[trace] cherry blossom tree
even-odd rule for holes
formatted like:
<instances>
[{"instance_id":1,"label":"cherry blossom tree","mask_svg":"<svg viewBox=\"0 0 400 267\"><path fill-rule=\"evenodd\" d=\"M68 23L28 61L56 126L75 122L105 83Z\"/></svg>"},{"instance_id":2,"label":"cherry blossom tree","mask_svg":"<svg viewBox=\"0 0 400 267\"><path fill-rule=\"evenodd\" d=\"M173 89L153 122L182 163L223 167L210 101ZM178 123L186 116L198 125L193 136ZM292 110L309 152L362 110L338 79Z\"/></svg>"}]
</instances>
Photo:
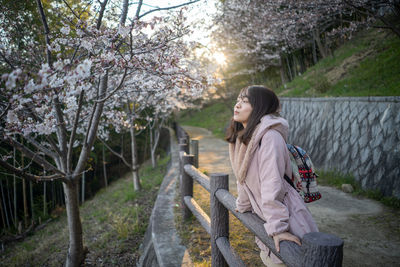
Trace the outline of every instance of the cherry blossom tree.
<instances>
[{"instance_id":1,"label":"cherry blossom tree","mask_svg":"<svg viewBox=\"0 0 400 267\"><path fill-rule=\"evenodd\" d=\"M168 69L173 61L164 61L165 65L157 64L148 58L156 58L181 29L179 24L172 23L169 29L158 25L162 22L166 22L167 18L154 17L145 21L141 19L146 15L163 8L157 8L141 13L142 1L138 2L135 16L128 21L128 0L122 0L118 22L102 21L107 15L108 6L117 4L111 0L81 2L92 6L93 14L82 12L79 6L71 5L66 1L50 4L51 14L59 13L59 25L48 24L48 9L43 7L42 0L36 0L37 10L42 24L43 34L42 38L31 38L26 50L20 51L10 42L0 48L1 52L3 69L7 68L11 71L3 74L0 89L0 139L2 143L14 147L32 161L29 165L34 164L44 169L46 174L38 175L30 173L28 167L22 168L15 167L9 162L12 157L12 152L0 155L0 166L22 178L34 181L47 181L57 179L63 181L69 232L69 246L65 266L79 266L84 258L82 227L79 213L78 192L79 179L86 170L87 159L97 136L106 135L107 129L100 123L105 107L113 104L112 98L116 93L124 90L126 78L138 71L150 73ZM156 32L153 38L141 38L151 29ZM191 1L169 9L186 5L198 1ZM183 18L183 12L179 12L178 18ZM64 10L69 11L66 16Z\"/></svg>"},{"instance_id":2,"label":"cherry blossom tree","mask_svg":"<svg viewBox=\"0 0 400 267\"><path fill-rule=\"evenodd\" d=\"M100 138L112 153L121 158L124 163L129 167L132 172L133 184L135 190L140 190L139 167L137 156L136 136L140 134L144 129L149 128L151 157L153 167L156 166L155 152L159 141L160 134L160 130L166 120L174 110L180 107L184 107L189 102L201 97L205 89L204 78L200 75L198 70L192 74L188 68L188 62L183 62L185 46L176 43L168 47L168 54L165 49L162 57L156 56L158 62L153 63L160 65L155 72L136 72L126 79L124 86L125 88L112 97L114 102L112 105L107 105L104 112L104 119L103 123L108 126L112 126L117 132L125 131L129 131L131 142L131 160L126 159L123 154L112 149L106 142L106 136ZM166 60L171 60L168 70L160 66L165 65ZM180 45L178 49L174 45Z\"/></svg>"},{"instance_id":3,"label":"cherry blossom tree","mask_svg":"<svg viewBox=\"0 0 400 267\"><path fill-rule=\"evenodd\" d=\"M323 58L329 55L329 47L335 44L336 38L351 38L352 34L359 29L371 25L378 18L385 20L385 15L389 12L399 15L398 1L377 1L357 0L339 1L341 0L327 1L323 0L309 1L280 0L276 1L249 1L228 0L221 3L219 13L215 16L214 21L218 26L214 32L214 39L232 61L246 65L250 65L250 72L262 71L269 67L286 67L291 80L296 72L290 69L293 65L293 56L298 50L300 57L304 57L304 49L310 47L314 65L319 57ZM284 74L283 68L280 76Z\"/></svg>"}]
</instances>

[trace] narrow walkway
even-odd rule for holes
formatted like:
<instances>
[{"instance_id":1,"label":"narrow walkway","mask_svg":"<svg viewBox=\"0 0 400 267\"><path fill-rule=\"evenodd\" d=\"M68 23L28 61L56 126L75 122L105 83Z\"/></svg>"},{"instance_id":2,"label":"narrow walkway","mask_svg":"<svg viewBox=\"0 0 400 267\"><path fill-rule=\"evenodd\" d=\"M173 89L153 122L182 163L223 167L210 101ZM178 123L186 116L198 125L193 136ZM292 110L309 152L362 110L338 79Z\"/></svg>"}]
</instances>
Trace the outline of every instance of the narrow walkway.
<instances>
[{"instance_id":1,"label":"narrow walkway","mask_svg":"<svg viewBox=\"0 0 400 267\"><path fill-rule=\"evenodd\" d=\"M199 169L207 172L207 176L213 173L224 173L229 175L229 189L232 194L236 196L237 194L236 183L236 179L233 173L231 166L229 157L228 144L227 142L221 139L215 138L209 130L202 128L198 127L186 126L181 126L189 134L190 138L193 138L199 140Z\"/></svg>"},{"instance_id":2,"label":"narrow walkway","mask_svg":"<svg viewBox=\"0 0 400 267\"><path fill-rule=\"evenodd\" d=\"M169 128L170 134L170 151L171 159L170 166L165 177L160 187L158 195L153 209L148 228L145 235L143 244L141 246L142 255L137 266L154 267L188 267L193 265L187 252L186 247L181 244L181 240L176 231L174 217L174 212L176 188L176 184L179 173L179 158L178 147L174 131Z\"/></svg>"},{"instance_id":3,"label":"narrow walkway","mask_svg":"<svg viewBox=\"0 0 400 267\"><path fill-rule=\"evenodd\" d=\"M316 202L308 205L319 227L320 231L334 234L342 238L345 242L344 251L344 259L343 266L353 267L358 266L400 266L400 212L394 212L375 201L369 199L357 198L351 195L330 187L320 186L320 190L322 194L323 198ZM188 126L182 126L191 138L199 139L199 168L209 174L215 172L221 172L229 174L230 178L230 191L236 195L236 182L230 164L228 149L228 145L225 141L215 138L210 131L203 128Z\"/></svg>"}]
</instances>

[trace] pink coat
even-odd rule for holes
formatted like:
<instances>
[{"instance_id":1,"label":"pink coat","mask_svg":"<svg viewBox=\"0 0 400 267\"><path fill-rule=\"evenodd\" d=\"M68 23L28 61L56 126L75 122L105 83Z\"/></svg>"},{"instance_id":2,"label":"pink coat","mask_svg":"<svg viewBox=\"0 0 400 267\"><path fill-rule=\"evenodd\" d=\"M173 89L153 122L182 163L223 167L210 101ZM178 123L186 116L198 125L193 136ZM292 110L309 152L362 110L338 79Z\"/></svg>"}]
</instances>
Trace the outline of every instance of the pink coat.
<instances>
[{"instance_id":1,"label":"pink coat","mask_svg":"<svg viewBox=\"0 0 400 267\"><path fill-rule=\"evenodd\" d=\"M253 154L252 159L249 164L245 180L243 184L237 183L238 195L236 203L239 212L251 211L255 213L266 222L264 226L268 235L272 236L278 233L288 231L300 238L305 234L309 232L317 232L318 228L303 200L295 189L294 189L283 179L285 172L290 178L292 173L288 151L286 145L286 141L288 133L288 124L285 119L271 115L264 115L261 120L259 129L252 138L255 138L254 143ZM269 249L260 241L256 237L256 242L260 248L269 254ZM271 255L273 262L280 263L279 259L273 255Z\"/></svg>"}]
</instances>

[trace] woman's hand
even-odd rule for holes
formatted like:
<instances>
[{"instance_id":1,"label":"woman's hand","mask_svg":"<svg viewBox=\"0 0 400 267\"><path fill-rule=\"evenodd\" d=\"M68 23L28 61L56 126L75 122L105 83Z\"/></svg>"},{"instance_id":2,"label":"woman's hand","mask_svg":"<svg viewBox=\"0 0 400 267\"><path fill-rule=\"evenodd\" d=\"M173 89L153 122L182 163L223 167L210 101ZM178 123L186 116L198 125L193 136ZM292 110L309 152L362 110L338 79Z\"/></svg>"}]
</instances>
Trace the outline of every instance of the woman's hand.
<instances>
[{"instance_id":1,"label":"woman's hand","mask_svg":"<svg viewBox=\"0 0 400 267\"><path fill-rule=\"evenodd\" d=\"M277 234L273 236L274 241L277 252L280 252L280 241L285 240L291 241L296 243L300 246L301 246L301 242L299 238L296 236L288 232L284 232Z\"/></svg>"}]
</instances>

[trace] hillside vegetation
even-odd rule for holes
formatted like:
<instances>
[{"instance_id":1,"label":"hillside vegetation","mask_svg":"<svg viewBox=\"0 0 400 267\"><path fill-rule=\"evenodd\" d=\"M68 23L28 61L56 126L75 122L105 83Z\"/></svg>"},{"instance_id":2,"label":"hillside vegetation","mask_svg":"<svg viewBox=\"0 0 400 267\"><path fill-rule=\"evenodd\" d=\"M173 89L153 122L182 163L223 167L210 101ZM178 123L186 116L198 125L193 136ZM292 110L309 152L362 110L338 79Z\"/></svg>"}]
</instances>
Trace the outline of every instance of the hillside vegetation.
<instances>
[{"instance_id":1,"label":"hillside vegetation","mask_svg":"<svg viewBox=\"0 0 400 267\"><path fill-rule=\"evenodd\" d=\"M148 225L150 215L161 183L165 174L170 156L160 158L157 168L153 169L149 161L140 168L140 175L143 187L141 192L133 191L132 177L130 173L126 173L123 177L115 181L109 186L100 190L92 199L85 202L80 209L82 221L84 245L88 250L84 265L89 266L134 266L140 256L138 250ZM61 215L48 224L45 228L36 232L22 241L7 245L4 252L0 256L0 266L63 266L68 244L68 236L67 217L64 211L60 211Z\"/></svg>"},{"instance_id":2,"label":"hillside vegetation","mask_svg":"<svg viewBox=\"0 0 400 267\"><path fill-rule=\"evenodd\" d=\"M358 33L354 38L350 40L333 52L333 55L322 60L292 81L281 87L276 90L279 96L302 97L343 96L396 96L400 95L400 38L389 32L376 29L370 29Z\"/></svg>"}]
</instances>

